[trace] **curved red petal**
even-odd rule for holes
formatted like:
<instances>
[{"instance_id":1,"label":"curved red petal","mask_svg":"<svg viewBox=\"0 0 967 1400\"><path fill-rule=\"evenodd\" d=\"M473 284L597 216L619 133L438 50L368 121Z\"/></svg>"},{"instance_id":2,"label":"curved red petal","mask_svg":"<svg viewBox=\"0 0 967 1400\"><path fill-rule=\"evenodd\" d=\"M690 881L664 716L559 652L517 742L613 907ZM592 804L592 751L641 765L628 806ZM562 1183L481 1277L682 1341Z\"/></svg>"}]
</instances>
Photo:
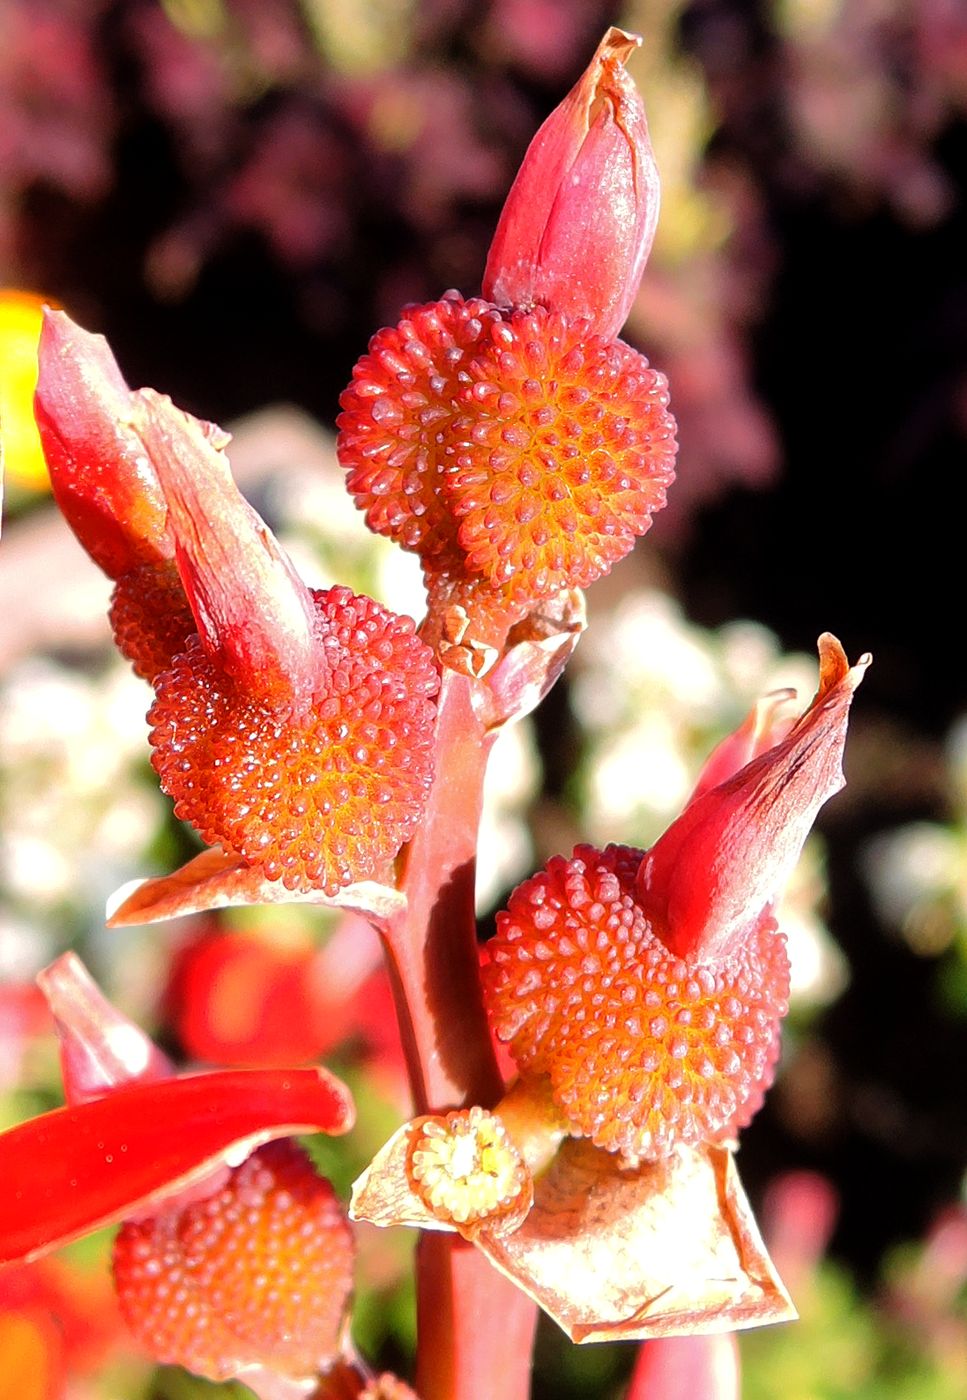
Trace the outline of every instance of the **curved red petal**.
<instances>
[{"instance_id":1,"label":"curved red petal","mask_svg":"<svg viewBox=\"0 0 967 1400\"><path fill-rule=\"evenodd\" d=\"M131 1214L161 1191L175 1193L230 1153L238 1161L238 1150L291 1134L321 1130L335 1135L350 1130L355 1116L349 1089L323 1069L227 1071L119 1088L104 1097L78 1106L61 1108L29 1121L0 1136L0 1264L31 1258Z\"/></svg>"}]
</instances>

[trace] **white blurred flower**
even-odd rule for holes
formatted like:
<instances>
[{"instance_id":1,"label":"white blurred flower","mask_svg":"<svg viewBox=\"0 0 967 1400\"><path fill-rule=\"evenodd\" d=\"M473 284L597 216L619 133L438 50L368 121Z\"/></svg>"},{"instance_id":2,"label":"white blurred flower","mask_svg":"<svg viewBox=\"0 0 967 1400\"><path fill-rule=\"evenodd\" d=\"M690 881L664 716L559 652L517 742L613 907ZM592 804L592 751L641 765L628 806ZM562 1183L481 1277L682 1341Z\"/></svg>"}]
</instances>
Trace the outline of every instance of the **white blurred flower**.
<instances>
[{"instance_id":1,"label":"white blurred flower","mask_svg":"<svg viewBox=\"0 0 967 1400\"><path fill-rule=\"evenodd\" d=\"M0 844L0 874L9 896L41 911L65 904L80 907L100 899L113 882L129 875L140 853L156 831L166 809L156 786L137 781L147 753L146 710L150 693L119 658L104 675L94 678L66 669L52 661L35 659L24 662L8 676L0 701L0 766L5 792L5 816Z\"/></svg>"}]
</instances>

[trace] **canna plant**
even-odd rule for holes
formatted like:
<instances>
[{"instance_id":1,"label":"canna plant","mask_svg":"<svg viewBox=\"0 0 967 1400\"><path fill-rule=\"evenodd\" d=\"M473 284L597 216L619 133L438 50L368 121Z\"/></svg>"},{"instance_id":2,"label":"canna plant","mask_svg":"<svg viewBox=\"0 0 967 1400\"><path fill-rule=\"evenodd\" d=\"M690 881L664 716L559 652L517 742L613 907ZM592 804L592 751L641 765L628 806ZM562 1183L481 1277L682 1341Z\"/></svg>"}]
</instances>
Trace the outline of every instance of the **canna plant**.
<instances>
[{"instance_id":1,"label":"canna plant","mask_svg":"<svg viewBox=\"0 0 967 1400\"><path fill-rule=\"evenodd\" d=\"M553 858L513 893L480 964L473 908L475 844L488 754L500 730L535 708L559 676L584 627L583 589L608 572L647 530L673 479L676 443L665 378L618 336L636 291L658 220L658 181L641 101L623 65L638 40L610 29L578 85L535 136L500 217L478 297L451 292L375 334L342 397L337 454L368 526L420 557L429 601L421 626L341 587L312 592L230 477L227 435L149 389L130 390L105 342L52 311L42 332L36 414L57 502L83 546L115 583L110 618L118 646L156 693L149 714L152 762L163 788L208 847L178 872L145 881L114 902L115 928L231 905L301 901L358 911L378 929L389 965L414 1109L355 1184L351 1217L419 1228L417 1393L425 1400L524 1400L538 1306L577 1340L662 1339L635 1369L634 1396L670 1396L668 1376L735 1375L732 1342L666 1352L667 1338L695 1338L795 1316L756 1227L735 1168L736 1137L760 1105L774 1074L788 993L788 959L774 909L818 809L839 787L848 711L868 658L851 668L834 637L822 635L818 695L797 720L772 696L710 757L690 804L652 849L582 846ZM350 1342L352 1234L346 1212L291 1137L297 1131L350 1129L349 1094L324 1071L266 1069L181 1077L68 958L41 978L62 1039L66 1106L0 1138L7 1192L0 1222L3 1261L30 1258L100 1223L121 1220L113 1267L122 1312L148 1353L214 1378L239 1376L262 1398L411 1395L402 1379L371 1375Z\"/></svg>"}]
</instances>

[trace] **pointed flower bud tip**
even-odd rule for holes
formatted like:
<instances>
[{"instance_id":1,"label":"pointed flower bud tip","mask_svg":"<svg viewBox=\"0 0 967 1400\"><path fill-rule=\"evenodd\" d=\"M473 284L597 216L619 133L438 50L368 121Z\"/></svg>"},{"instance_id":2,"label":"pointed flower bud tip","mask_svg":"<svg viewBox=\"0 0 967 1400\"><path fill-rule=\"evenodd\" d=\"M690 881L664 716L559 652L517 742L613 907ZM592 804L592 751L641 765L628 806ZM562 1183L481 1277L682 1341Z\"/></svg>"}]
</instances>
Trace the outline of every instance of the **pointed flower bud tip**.
<instances>
[{"instance_id":1,"label":"pointed flower bud tip","mask_svg":"<svg viewBox=\"0 0 967 1400\"><path fill-rule=\"evenodd\" d=\"M173 558L173 546L167 534L165 500L142 443L128 426L133 398L104 338L84 331L63 312L47 310L39 344L39 373L35 401L35 414L57 504L82 545L107 575L115 579L141 565Z\"/></svg>"},{"instance_id":2,"label":"pointed flower bud tip","mask_svg":"<svg viewBox=\"0 0 967 1400\"><path fill-rule=\"evenodd\" d=\"M709 959L727 956L785 888L820 807L844 785L842 762L850 704L870 660L866 655L851 669L838 641L828 633L819 639L820 685L813 702L781 741L722 782L698 796L648 853L637 875L637 895L663 940L679 956L696 954Z\"/></svg>"},{"instance_id":3,"label":"pointed flower bud tip","mask_svg":"<svg viewBox=\"0 0 967 1400\"><path fill-rule=\"evenodd\" d=\"M618 335L632 303L653 241L659 210L659 181L641 99L623 64L641 39L612 27L606 34L583 77L535 135L507 199L491 246L483 282L483 296L501 306L529 308L539 305L589 320L593 331L608 340Z\"/></svg>"},{"instance_id":4,"label":"pointed flower bud tip","mask_svg":"<svg viewBox=\"0 0 967 1400\"><path fill-rule=\"evenodd\" d=\"M124 1084L155 1081L169 1077L174 1071L173 1066L146 1034L107 1000L76 955L69 951L39 973L37 979L54 1019L60 1043L62 1077L67 1101L71 1105L99 1097Z\"/></svg>"},{"instance_id":5,"label":"pointed flower bud tip","mask_svg":"<svg viewBox=\"0 0 967 1400\"><path fill-rule=\"evenodd\" d=\"M147 389L138 393L131 422L156 470L167 504L177 563L203 647L215 664L246 690L270 700L276 697L305 704L317 682L324 658L314 639L314 610L310 594L270 531L238 492L222 449L228 439L220 430L180 411L165 397Z\"/></svg>"},{"instance_id":6,"label":"pointed flower bud tip","mask_svg":"<svg viewBox=\"0 0 967 1400\"><path fill-rule=\"evenodd\" d=\"M259 1365L286 1376L306 1379L329 1367L339 1352L340 1338L351 1287L354 1252L352 1234L329 1183L318 1175L303 1150L288 1139L261 1148L235 1169L221 1190L181 1209L123 1225L115 1241L113 1262L118 1301L131 1330L152 1357L164 1363L178 1364L216 1381L231 1378Z\"/></svg>"}]
</instances>

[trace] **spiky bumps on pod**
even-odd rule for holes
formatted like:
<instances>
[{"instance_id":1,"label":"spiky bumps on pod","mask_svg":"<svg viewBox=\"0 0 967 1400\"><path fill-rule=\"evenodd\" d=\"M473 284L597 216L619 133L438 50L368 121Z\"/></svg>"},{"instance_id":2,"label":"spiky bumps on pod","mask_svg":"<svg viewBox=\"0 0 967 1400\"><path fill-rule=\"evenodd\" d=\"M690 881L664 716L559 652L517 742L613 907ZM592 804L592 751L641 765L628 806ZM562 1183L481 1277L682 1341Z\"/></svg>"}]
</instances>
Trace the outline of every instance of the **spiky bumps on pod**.
<instances>
[{"instance_id":1,"label":"spiky bumps on pod","mask_svg":"<svg viewBox=\"0 0 967 1400\"><path fill-rule=\"evenodd\" d=\"M196 636L156 683L157 698L149 713L153 764L175 805L175 813L195 826L207 843L218 842L291 890L319 889L330 896L349 883L375 877L417 829L432 778L434 698L439 682L430 650L416 637L412 620L391 613L372 600L338 587L315 593L321 686L305 712L282 710L242 691L209 659Z\"/></svg>"},{"instance_id":2,"label":"spiky bumps on pod","mask_svg":"<svg viewBox=\"0 0 967 1400\"><path fill-rule=\"evenodd\" d=\"M341 398L338 449L350 490L372 528L420 555L427 570L480 579L504 598L522 607L566 587L584 587L609 570L647 529L672 479L676 444L665 379L628 345L591 335L588 322L545 310L502 310L481 299L463 300L454 292L438 302L410 309L396 328L380 330L354 370L352 382Z\"/></svg>"},{"instance_id":3,"label":"spiky bumps on pod","mask_svg":"<svg viewBox=\"0 0 967 1400\"><path fill-rule=\"evenodd\" d=\"M114 1246L114 1277L121 1310L135 1336L153 1357L167 1363L179 1364L214 1379L227 1379L248 1365L263 1364L290 1376L311 1376L335 1356L352 1281L354 1251L352 1233L329 1183L317 1174L303 1151L287 1139L261 1148L235 1169L221 1190L182 1209L122 1226Z\"/></svg>"},{"instance_id":4,"label":"spiky bumps on pod","mask_svg":"<svg viewBox=\"0 0 967 1400\"><path fill-rule=\"evenodd\" d=\"M112 596L109 616L115 642L122 654L131 662L136 674L153 683L159 674L171 667L175 656L184 650L188 639L197 629L176 565L172 559L142 565L118 577Z\"/></svg>"},{"instance_id":5,"label":"spiky bumps on pod","mask_svg":"<svg viewBox=\"0 0 967 1400\"><path fill-rule=\"evenodd\" d=\"M779 1023L787 1008L789 970L784 939L771 918L764 918L729 956L710 964L672 956L634 899L634 878L643 853L629 847L578 847L571 858L558 857L516 890L498 921L484 973L487 1002L498 1037L508 1043L522 1073L549 1075L554 1098L575 1133L631 1161L664 1157L678 1144L728 1139L751 1118L772 1078L779 1047Z\"/></svg>"}]
</instances>

